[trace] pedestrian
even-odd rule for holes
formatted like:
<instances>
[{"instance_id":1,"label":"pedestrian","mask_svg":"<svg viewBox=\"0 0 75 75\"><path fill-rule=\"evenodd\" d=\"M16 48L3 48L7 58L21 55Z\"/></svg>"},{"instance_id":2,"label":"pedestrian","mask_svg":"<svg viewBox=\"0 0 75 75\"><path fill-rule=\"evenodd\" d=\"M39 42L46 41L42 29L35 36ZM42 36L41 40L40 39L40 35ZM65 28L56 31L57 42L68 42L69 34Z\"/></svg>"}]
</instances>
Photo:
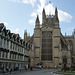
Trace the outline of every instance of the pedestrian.
<instances>
[{"instance_id":1,"label":"pedestrian","mask_svg":"<svg viewBox=\"0 0 75 75\"><path fill-rule=\"evenodd\" d=\"M25 66L25 70L27 70L26 64Z\"/></svg>"},{"instance_id":2,"label":"pedestrian","mask_svg":"<svg viewBox=\"0 0 75 75\"><path fill-rule=\"evenodd\" d=\"M6 68L4 66L3 71L4 74L6 72Z\"/></svg>"},{"instance_id":3,"label":"pedestrian","mask_svg":"<svg viewBox=\"0 0 75 75\"><path fill-rule=\"evenodd\" d=\"M56 70L56 66L55 64L55 68Z\"/></svg>"},{"instance_id":4,"label":"pedestrian","mask_svg":"<svg viewBox=\"0 0 75 75\"><path fill-rule=\"evenodd\" d=\"M12 68L10 68L9 70L10 74L12 72Z\"/></svg>"},{"instance_id":5,"label":"pedestrian","mask_svg":"<svg viewBox=\"0 0 75 75\"><path fill-rule=\"evenodd\" d=\"M19 68L20 73L21 72L21 68Z\"/></svg>"},{"instance_id":6,"label":"pedestrian","mask_svg":"<svg viewBox=\"0 0 75 75\"><path fill-rule=\"evenodd\" d=\"M7 73L9 70L9 68L7 66L6 69Z\"/></svg>"},{"instance_id":7,"label":"pedestrian","mask_svg":"<svg viewBox=\"0 0 75 75\"><path fill-rule=\"evenodd\" d=\"M32 72L33 68L32 65L30 69Z\"/></svg>"}]
</instances>

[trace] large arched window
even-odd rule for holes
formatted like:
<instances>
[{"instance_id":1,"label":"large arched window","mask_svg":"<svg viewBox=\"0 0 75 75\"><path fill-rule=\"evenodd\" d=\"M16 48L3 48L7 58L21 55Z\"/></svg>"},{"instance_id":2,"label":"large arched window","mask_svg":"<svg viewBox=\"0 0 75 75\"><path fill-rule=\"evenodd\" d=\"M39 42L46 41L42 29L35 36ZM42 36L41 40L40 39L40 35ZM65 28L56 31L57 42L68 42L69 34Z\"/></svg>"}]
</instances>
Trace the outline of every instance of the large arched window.
<instances>
[{"instance_id":1,"label":"large arched window","mask_svg":"<svg viewBox=\"0 0 75 75\"><path fill-rule=\"evenodd\" d=\"M69 39L68 44L70 47L71 53L73 50L73 44L71 40L70 41Z\"/></svg>"},{"instance_id":2,"label":"large arched window","mask_svg":"<svg viewBox=\"0 0 75 75\"><path fill-rule=\"evenodd\" d=\"M42 47L41 60L44 61L52 61L52 32L42 32Z\"/></svg>"}]
</instances>

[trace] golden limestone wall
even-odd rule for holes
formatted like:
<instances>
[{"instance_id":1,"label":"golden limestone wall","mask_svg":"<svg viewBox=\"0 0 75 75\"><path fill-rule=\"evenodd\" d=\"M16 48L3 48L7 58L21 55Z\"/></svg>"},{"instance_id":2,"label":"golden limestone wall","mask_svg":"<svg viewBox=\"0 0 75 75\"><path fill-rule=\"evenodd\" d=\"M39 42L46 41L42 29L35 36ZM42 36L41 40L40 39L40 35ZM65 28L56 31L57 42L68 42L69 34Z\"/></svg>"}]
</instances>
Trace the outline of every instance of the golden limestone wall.
<instances>
[{"instance_id":1,"label":"golden limestone wall","mask_svg":"<svg viewBox=\"0 0 75 75\"><path fill-rule=\"evenodd\" d=\"M60 29L54 29L53 34L54 38L53 36L53 47L54 45L53 49L54 47L53 52L54 64L54 66L58 67L59 65L59 61L58 63L59 59L59 50L60 38Z\"/></svg>"},{"instance_id":2,"label":"golden limestone wall","mask_svg":"<svg viewBox=\"0 0 75 75\"><path fill-rule=\"evenodd\" d=\"M40 29L35 29L34 32L34 38L35 52L35 64L41 62L42 62L41 59L41 51L42 47L41 49L42 44L41 46L42 42L41 44L42 32L45 31L52 31L52 37L53 43L52 41L53 48L52 46L53 50L52 48L53 52L52 50L53 58L52 63L51 61L49 62L43 62L43 65L47 67L50 66L54 67L57 66L58 68L59 64L58 62L59 60L59 51L60 37L60 29L56 29L52 30L54 29L50 27L44 27Z\"/></svg>"},{"instance_id":3,"label":"golden limestone wall","mask_svg":"<svg viewBox=\"0 0 75 75\"><path fill-rule=\"evenodd\" d=\"M35 56L34 54L35 58L35 62L34 60L35 64L35 65L40 62L40 30L38 29L34 29L34 40L35 52Z\"/></svg>"}]
</instances>

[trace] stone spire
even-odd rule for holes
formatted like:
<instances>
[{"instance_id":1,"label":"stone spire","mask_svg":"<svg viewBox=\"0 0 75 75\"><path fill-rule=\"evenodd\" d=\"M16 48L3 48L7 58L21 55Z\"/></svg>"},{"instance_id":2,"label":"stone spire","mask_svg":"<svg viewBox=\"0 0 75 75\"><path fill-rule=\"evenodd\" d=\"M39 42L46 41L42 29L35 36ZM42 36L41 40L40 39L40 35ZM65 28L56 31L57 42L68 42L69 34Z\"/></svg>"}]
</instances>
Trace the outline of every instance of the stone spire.
<instances>
[{"instance_id":1,"label":"stone spire","mask_svg":"<svg viewBox=\"0 0 75 75\"><path fill-rule=\"evenodd\" d=\"M73 33L74 37L75 39L75 28Z\"/></svg>"},{"instance_id":2,"label":"stone spire","mask_svg":"<svg viewBox=\"0 0 75 75\"><path fill-rule=\"evenodd\" d=\"M35 23L35 28L40 28L40 23L38 15L37 16Z\"/></svg>"},{"instance_id":3,"label":"stone spire","mask_svg":"<svg viewBox=\"0 0 75 75\"><path fill-rule=\"evenodd\" d=\"M37 14L36 23L39 23L39 18Z\"/></svg>"},{"instance_id":4,"label":"stone spire","mask_svg":"<svg viewBox=\"0 0 75 75\"><path fill-rule=\"evenodd\" d=\"M45 9L43 7L43 14L45 14Z\"/></svg>"},{"instance_id":5,"label":"stone spire","mask_svg":"<svg viewBox=\"0 0 75 75\"><path fill-rule=\"evenodd\" d=\"M59 23L58 14L57 8L56 6L55 13L55 21L58 21Z\"/></svg>"},{"instance_id":6,"label":"stone spire","mask_svg":"<svg viewBox=\"0 0 75 75\"><path fill-rule=\"evenodd\" d=\"M45 9L43 7L42 18L42 23L45 23L46 21L46 16Z\"/></svg>"},{"instance_id":7,"label":"stone spire","mask_svg":"<svg viewBox=\"0 0 75 75\"><path fill-rule=\"evenodd\" d=\"M75 33L75 28L74 30L74 35Z\"/></svg>"},{"instance_id":8,"label":"stone spire","mask_svg":"<svg viewBox=\"0 0 75 75\"><path fill-rule=\"evenodd\" d=\"M54 17L55 24L55 28L59 28L59 24L58 13L57 8L56 6L55 13L55 19Z\"/></svg>"},{"instance_id":9,"label":"stone spire","mask_svg":"<svg viewBox=\"0 0 75 75\"><path fill-rule=\"evenodd\" d=\"M58 16L57 6L55 9L55 15L57 15Z\"/></svg>"},{"instance_id":10,"label":"stone spire","mask_svg":"<svg viewBox=\"0 0 75 75\"><path fill-rule=\"evenodd\" d=\"M65 38L67 35L65 31L65 33Z\"/></svg>"},{"instance_id":11,"label":"stone spire","mask_svg":"<svg viewBox=\"0 0 75 75\"><path fill-rule=\"evenodd\" d=\"M24 33L24 41L28 40L27 39L27 30L25 30Z\"/></svg>"}]
</instances>

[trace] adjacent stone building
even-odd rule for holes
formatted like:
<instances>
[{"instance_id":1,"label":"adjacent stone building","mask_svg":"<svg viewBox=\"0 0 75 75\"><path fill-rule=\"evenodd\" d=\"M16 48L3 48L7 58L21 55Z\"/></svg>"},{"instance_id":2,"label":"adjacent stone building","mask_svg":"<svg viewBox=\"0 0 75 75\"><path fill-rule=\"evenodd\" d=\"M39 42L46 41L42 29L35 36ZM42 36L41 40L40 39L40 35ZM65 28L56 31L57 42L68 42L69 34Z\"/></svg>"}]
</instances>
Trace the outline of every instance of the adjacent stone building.
<instances>
[{"instance_id":1,"label":"adjacent stone building","mask_svg":"<svg viewBox=\"0 0 75 75\"><path fill-rule=\"evenodd\" d=\"M74 31L72 34L73 35L68 36L70 35L67 36L66 34L64 37L67 42L69 50L71 51L71 57L72 65L75 65L75 28Z\"/></svg>"},{"instance_id":2,"label":"adjacent stone building","mask_svg":"<svg viewBox=\"0 0 75 75\"><path fill-rule=\"evenodd\" d=\"M11 33L10 30L7 30L3 23L0 23L0 68L3 68L1 67L6 68L6 67L10 68L11 67L14 71L14 69L18 69L19 68L24 69L26 65L28 68L29 62L29 50L30 46L29 48L29 43L20 38L19 34Z\"/></svg>"}]
</instances>

